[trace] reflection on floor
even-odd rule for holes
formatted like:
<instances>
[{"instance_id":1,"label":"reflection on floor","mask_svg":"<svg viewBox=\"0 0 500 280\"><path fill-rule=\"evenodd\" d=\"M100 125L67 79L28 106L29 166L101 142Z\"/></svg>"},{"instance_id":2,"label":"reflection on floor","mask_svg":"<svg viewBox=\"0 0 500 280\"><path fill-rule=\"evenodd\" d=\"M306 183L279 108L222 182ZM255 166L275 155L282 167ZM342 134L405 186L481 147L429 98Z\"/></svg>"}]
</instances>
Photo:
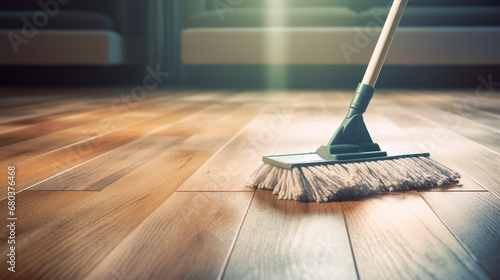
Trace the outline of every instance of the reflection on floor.
<instances>
[{"instance_id":1,"label":"reflection on floor","mask_svg":"<svg viewBox=\"0 0 500 280\"><path fill-rule=\"evenodd\" d=\"M0 116L0 145L2 176L0 212L5 222L7 217L7 166L16 165L16 218L16 273L8 272L5 259L9 249L7 228L1 226L0 249L4 265L0 273L2 279L369 279L500 279L500 273L500 121L500 96L470 91L378 91L365 117L371 136L386 150L405 152L428 151L433 158L463 174L461 184L438 189L389 194L357 200L319 204L281 201L267 191L255 191L245 185L245 179L265 154L312 151L327 141L346 112L352 93L345 91L201 91L169 90L150 92L146 98L129 95L126 89L103 88L99 89L43 90L3 89Z\"/></svg>"}]
</instances>

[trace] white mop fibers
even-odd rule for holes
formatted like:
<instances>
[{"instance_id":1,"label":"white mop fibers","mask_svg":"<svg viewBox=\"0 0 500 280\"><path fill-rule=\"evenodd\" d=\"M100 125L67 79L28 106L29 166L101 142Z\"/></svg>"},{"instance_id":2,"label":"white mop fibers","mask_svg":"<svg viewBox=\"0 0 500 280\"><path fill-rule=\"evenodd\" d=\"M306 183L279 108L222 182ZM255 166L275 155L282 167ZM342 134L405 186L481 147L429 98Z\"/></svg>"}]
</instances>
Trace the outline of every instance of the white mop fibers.
<instances>
[{"instance_id":1,"label":"white mop fibers","mask_svg":"<svg viewBox=\"0 0 500 280\"><path fill-rule=\"evenodd\" d=\"M293 168L292 170L280 168L269 164L263 164L257 168L249 178L249 185L258 188L271 190L280 199L310 202L324 202L341 199L371 195L383 192L435 187L441 186L450 183L457 183L460 177L458 173L427 157L414 157L389 160L342 164L321 165Z\"/></svg>"}]
</instances>

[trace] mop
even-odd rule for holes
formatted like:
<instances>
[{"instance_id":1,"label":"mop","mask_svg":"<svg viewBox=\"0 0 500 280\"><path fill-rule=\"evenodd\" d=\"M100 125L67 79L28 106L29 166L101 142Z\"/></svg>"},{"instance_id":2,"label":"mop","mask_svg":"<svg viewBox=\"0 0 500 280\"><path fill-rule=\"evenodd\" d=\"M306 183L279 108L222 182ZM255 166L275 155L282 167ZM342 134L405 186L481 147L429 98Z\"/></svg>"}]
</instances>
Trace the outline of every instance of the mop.
<instances>
[{"instance_id":1,"label":"mop","mask_svg":"<svg viewBox=\"0 0 500 280\"><path fill-rule=\"evenodd\" d=\"M320 146L316 152L267 156L263 157L263 162L252 174L249 179L249 185L257 188L270 190L281 199L308 202L325 202L377 194L383 192L408 190L412 189L436 187L451 183L457 183L460 177L458 173L431 159L429 153L424 153L401 155L390 155L380 149L379 145L373 142L364 122L363 115L375 92L375 85L404 11L409 0L395 0L393 3L362 81L357 88L346 117L327 145Z\"/></svg>"}]
</instances>

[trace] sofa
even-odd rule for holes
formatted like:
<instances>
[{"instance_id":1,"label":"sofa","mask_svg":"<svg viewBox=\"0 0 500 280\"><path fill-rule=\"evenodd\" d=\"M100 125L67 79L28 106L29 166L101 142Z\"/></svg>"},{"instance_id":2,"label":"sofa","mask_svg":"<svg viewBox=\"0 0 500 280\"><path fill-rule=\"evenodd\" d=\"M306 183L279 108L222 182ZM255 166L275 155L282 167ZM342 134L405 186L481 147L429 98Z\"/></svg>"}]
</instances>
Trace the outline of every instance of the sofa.
<instances>
[{"instance_id":1,"label":"sofa","mask_svg":"<svg viewBox=\"0 0 500 280\"><path fill-rule=\"evenodd\" d=\"M202 86L247 85L265 84L266 80L287 80L289 84L301 80L310 85L319 84L329 85L351 83L359 78L370 57L392 1L382 0L283 0L275 1L252 0L191 0L182 32L182 62L187 68L189 83ZM500 0L410 0L386 62L388 75L382 75L382 83L395 86L412 84L396 82L407 77L418 78L414 84L433 85L473 85L477 75L496 73L500 74ZM273 77L277 75L282 78L269 78L271 73ZM460 75L467 77L466 82Z\"/></svg>"},{"instance_id":2,"label":"sofa","mask_svg":"<svg viewBox=\"0 0 500 280\"><path fill-rule=\"evenodd\" d=\"M27 0L1 0L0 5L0 66L20 66L24 65L37 66L89 66L130 65L140 63L141 55L141 34L143 26L142 20L144 9L141 1L127 0Z\"/></svg>"}]
</instances>

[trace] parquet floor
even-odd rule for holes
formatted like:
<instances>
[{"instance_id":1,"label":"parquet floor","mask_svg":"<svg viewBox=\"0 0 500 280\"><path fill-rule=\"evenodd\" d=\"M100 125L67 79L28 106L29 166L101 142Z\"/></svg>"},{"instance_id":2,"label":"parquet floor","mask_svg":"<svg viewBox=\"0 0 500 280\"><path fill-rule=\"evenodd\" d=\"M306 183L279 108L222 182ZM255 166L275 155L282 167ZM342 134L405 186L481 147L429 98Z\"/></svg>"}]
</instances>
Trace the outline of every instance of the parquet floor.
<instances>
[{"instance_id":1,"label":"parquet floor","mask_svg":"<svg viewBox=\"0 0 500 280\"><path fill-rule=\"evenodd\" d=\"M265 154L312 151L327 141L344 116L352 94L348 91L212 91L170 89L155 91L139 97L122 88L72 89L34 89L2 88L0 101L0 218L8 225L8 165L16 166L16 186L15 273L8 271L7 255L10 251L8 227L0 224L0 279L500 279L500 95L483 90L379 90L364 118L372 136L385 150L401 152L430 152L433 158L459 171L463 177L461 184L442 188L381 195L362 199L321 204L280 201L268 191L255 191L245 185L245 179Z\"/></svg>"}]
</instances>

